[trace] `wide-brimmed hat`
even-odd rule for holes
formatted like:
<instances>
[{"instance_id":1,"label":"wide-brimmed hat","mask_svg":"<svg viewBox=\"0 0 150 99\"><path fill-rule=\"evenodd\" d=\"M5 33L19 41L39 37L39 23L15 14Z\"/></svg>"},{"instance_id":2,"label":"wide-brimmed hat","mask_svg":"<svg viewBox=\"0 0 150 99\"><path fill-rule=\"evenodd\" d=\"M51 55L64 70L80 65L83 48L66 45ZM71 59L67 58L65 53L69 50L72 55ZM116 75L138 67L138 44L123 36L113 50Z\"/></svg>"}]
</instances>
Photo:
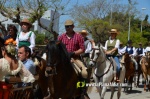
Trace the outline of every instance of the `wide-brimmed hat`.
<instances>
[{"instance_id":1,"label":"wide-brimmed hat","mask_svg":"<svg viewBox=\"0 0 150 99\"><path fill-rule=\"evenodd\" d=\"M30 27L32 27L32 26L31 22L27 19L26 18L24 19L20 22L21 27L23 23L25 23L29 24Z\"/></svg>"},{"instance_id":2,"label":"wide-brimmed hat","mask_svg":"<svg viewBox=\"0 0 150 99\"><path fill-rule=\"evenodd\" d=\"M128 44L132 44L132 40L128 40L127 44L128 42Z\"/></svg>"},{"instance_id":3,"label":"wide-brimmed hat","mask_svg":"<svg viewBox=\"0 0 150 99\"><path fill-rule=\"evenodd\" d=\"M87 31L86 30L82 30L82 31L78 33L88 35Z\"/></svg>"},{"instance_id":4,"label":"wide-brimmed hat","mask_svg":"<svg viewBox=\"0 0 150 99\"><path fill-rule=\"evenodd\" d=\"M118 29L110 29L112 30L108 32L110 33L114 33L118 34L120 33L116 30Z\"/></svg>"},{"instance_id":5,"label":"wide-brimmed hat","mask_svg":"<svg viewBox=\"0 0 150 99\"><path fill-rule=\"evenodd\" d=\"M66 20L65 22L65 26L70 25L74 25L74 22L71 20Z\"/></svg>"},{"instance_id":6,"label":"wide-brimmed hat","mask_svg":"<svg viewBox=\"0 0 150 99\"><path fill-rule=\"evenodd\" d=\"M120 45L123 45L122 41L121 43L120 41Z\"/></svg>"}]
</instances>

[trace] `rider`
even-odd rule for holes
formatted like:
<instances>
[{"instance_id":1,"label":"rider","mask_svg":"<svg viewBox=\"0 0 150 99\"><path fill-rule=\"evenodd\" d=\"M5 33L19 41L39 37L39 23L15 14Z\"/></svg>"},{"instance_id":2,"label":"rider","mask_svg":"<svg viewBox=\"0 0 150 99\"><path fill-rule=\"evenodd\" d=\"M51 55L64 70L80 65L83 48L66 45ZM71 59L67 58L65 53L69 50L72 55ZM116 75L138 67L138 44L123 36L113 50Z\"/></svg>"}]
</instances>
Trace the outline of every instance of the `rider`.
<instances>
[{"instance_id":1,"label":"rider","mask_svg":"<svg viewBox=\"0 0 150 99\"><path fill-rule=\"evenodd\" d=\"M71 20L66 20L65 25L65 27L66 33L63 33L60 37L59 35L58 40L62 42L64 44L65 44L67 50L70 58L71 58L71 62L76 66L81 69L81 74L83 78L87 78L88 74L87 73L87 69L83 63L82 61L81 63L80 56L83 52L84 53L85 50L84 41L83 37L78 33L77 33L73 30L74 26L74 22Z\"/></svg>"},{"instance_id":2,"label":"rider","mask_svg":"<svg viewBox=\"0 0 150 99\"><path fill-rule=\"evenodd\" d=\"M145 48L143 58L142 58L146 66L147 64L148 66L148 62L147 62L145 57L150 53L150 42L148 42L148 46ZM142 61L142 60L141 59L141 61ZM141 62L140 61L140 63L141 63Z\"/></svg>"},{"instance_id":3,"label":"rider","mask_svg":"<svg viewBox=\"0 0 150 99\"><path fill-rule=\"evenodd\" d=\"M118 49L118 54L121 56L125 53L123 43L121 41Z\"/></svg>"},{"instance_id":4,"label":"rider","mask_svg":"<svg viewBox=\"0 0 150 99\"><path fill-rule=\"evenodd\" d=\"M108 39L105 43L105 47L104 47L106 55L109 57L113 57L114 61L115 60L117 67L117 73L121 72L120 71L120 67L119 58L117 57L119 45L120 44L120 40L116 38L116 37L119 32L118 33L117 29L111 29L111 31L109 32L111 36L110 35L109 41ZM116 71L114 68L114 80L120 81L118 79L119 76L117 77L116 78L117 74L116 76Z\"/></svg>"},{"instance_id":5,"label":"rider","mask_svg":"<svg viewBox=\"0 0 150 99\"><path fill-rule=\"evenodd\" d=\"M136 54L139 56L143 56L144 54L144 48L142 47L142 43L140 41L139 46L140 47L136 49Z\"/></svg>"},{"instance_id":6,"label":"rider","mask_svg":"<svg viewBox=\"0 0 150 99\"><path fill-rule=\"evenodd\" d=\"M83 36L84 40L85 51L82 55L81 53L81 57L85 58L84 59L89 57L89 54L92 49L92 44L91 40L87 37L88 34L86 30L83 30L79 33ZM85 59L84 62L86 61Z\"/></svg>"},{"instance_id":7,"label":"rider","mask_svg":"<svg viewBox=\"0 0 150 99\"><path fill-rule=\"evenodd\" d=\"M125 46L125 48L124 48L126 53L128 53L135 65L135 69L137 72L138 68L138 65L135 59L134 58L135 54L136 56L136 51L135 47L132 46L132 40L130 40L126 43L129 45Z\"/></svg>"}]
</instances>

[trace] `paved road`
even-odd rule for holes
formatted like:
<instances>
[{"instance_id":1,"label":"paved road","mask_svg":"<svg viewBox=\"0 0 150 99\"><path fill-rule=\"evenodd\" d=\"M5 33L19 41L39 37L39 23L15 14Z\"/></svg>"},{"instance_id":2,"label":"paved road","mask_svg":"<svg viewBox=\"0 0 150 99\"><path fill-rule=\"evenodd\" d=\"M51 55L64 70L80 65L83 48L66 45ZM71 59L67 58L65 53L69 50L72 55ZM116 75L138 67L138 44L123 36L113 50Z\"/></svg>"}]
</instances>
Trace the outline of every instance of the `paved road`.
<instances>
[{"instance_id":1,"label":"paved road","mask_svg":"<svg viewBox=\"0 0 150 99\"><path fill-rule=\"evenodd\" d=\"M125 93L124 94L124 89L122 89L122 91L120 99L150 99L150 92L145 92L143 89L143 85L141 82L139 88L137 88L133 86L133 88L131 92ZM90 99L100 99L98 92L97 92L95 87L93 87L92 90L91 94L90 92L89 95ZM105 95L104 99L110 99L110 97L111 91L108 89ZM117 99L117 88L116 91L115 91L113 99Z\"/></svg>"}]
</instances>

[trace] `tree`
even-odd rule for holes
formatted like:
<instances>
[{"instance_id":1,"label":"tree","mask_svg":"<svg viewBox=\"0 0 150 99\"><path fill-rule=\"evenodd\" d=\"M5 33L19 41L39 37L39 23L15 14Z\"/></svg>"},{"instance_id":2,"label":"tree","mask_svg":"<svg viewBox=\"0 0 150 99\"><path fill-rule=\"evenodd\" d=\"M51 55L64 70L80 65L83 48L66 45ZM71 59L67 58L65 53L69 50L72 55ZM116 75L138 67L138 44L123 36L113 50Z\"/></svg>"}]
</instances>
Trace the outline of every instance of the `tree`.
<instances>
[{"instance_id":1,"label":"tree","mask_svg":"<svg viewBox=\"0 0 150 99\"><path fill-rule=\"evenodd\" d=\"M31 22L32 23L36 21L37 19L39 26L40 26L46 30L50 33L52 33L53 34L55 39L57 39L58 33L56 33L56 30L55 32L53 28L54 24L55 19L56 21L55 16L54 18L56 12L59 12L60 14L60 16L65 14L65 13L62 12L65 10L65 6L69 3L70 0L69 0L64 3L63 4L62 0L1 0L0 3L0 13L5 17L12 20L15 24L16 23L20 24L21 16L22 15L28 16ZM49 27L44 26L41 22L40 19L43 15L46 12L44 11L50 10L48 9L54 10L54 14L51 19L52 19ZM1 30L5 30L5 31L7 30L3 28L5 27L2 27L1 22L0 23L1 27L0 25ZM59 18L59 15L58 17L56 18Z\"/></svg>"},{"instance_id":2,"label":"tree","mask_svg":"<svg viewBox=\"0 0 150 99\"><path fill-rule=\"evenodd\" d=\"M132 38L139 40L138 37L139 37L143 40L145 40L140 33L140 25L141 21L139 16L139 12L136 8L137 3L134 1L129 0L130 6L129 4L125 5L119 3L120 0L94 0L88 4L82 5L83 6L78 6L76 5L72 11L71 15L77 22L78 20L78 27L81 28L87 29L92 35L95 41L98 42L105 42L108 38L109 37L108 32L111 28L115 28L119 30L120 31L122 36L119 36L119 39L123 40L123 42L127 42L127 38L125 38L129 35L127 35L129 28L129 16L130 18L130 22L131 26L130 27L131 35L135 34L138 35ZM110 20L112 14L112 25L110 25ZM114 10L111 10L111 6L112 8ZM137 42L139 41L134 40Z\"/></svg>"}]
</instances>

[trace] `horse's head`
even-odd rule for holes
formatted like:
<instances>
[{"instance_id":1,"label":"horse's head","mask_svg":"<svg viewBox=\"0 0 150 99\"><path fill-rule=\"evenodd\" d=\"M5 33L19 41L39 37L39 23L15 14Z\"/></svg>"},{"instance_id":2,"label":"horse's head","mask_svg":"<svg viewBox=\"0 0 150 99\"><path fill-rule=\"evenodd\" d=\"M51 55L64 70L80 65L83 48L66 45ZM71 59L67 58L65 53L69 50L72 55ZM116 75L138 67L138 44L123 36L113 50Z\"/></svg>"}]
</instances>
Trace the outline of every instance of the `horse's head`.
<instances>
[{"instance_id":1,"label":"horse's head","mask_svg":"<svg viewBox=\"0 0 150 99\"><path fill-rule=\"evenodd\" d=\"M146 62L150 64L150 52L146 52L145 54L145 58Z\"/></svg>"},{"instance_id":2,"label":"horse's head","mask_svg":"<svg viewBox=\"0 0 150 99\"><path fill-rule=\"evenodd\" d=\"M59 41L50 41L47 46L46 49L47 50L46 53L46 58L47 64L46 73L48 73L48 75L52 75L57 74L56 69L56 67L62 63L64 63L64 61L68 58L69 61L69 57L67 57L68 53L67 55L67 50L66 50L64 45Z\"/></svg>"},{"instance_id":3,"label":"horse's head","mask_svg":"<svg viewBox=\"0 0 150 99\"><path fill-rule=\"evenodd\" d=\"M129 53L125 53L124 55L124 59L125 63L131 61L131 58Z\"/></svg>"},{"instance_id":4,"label":"horse's head","mask_svg":"<svg viewBox=\"0 0 150 99\"><path fill-rule=\"evenodd\" d=\"M101 48L99 46L95 46L91 49L93 50L90 52L89 58L90 56L89 66L93 67L94 66L96 65L96 62L100 54Z\"/></svg>"}]
</instances>

